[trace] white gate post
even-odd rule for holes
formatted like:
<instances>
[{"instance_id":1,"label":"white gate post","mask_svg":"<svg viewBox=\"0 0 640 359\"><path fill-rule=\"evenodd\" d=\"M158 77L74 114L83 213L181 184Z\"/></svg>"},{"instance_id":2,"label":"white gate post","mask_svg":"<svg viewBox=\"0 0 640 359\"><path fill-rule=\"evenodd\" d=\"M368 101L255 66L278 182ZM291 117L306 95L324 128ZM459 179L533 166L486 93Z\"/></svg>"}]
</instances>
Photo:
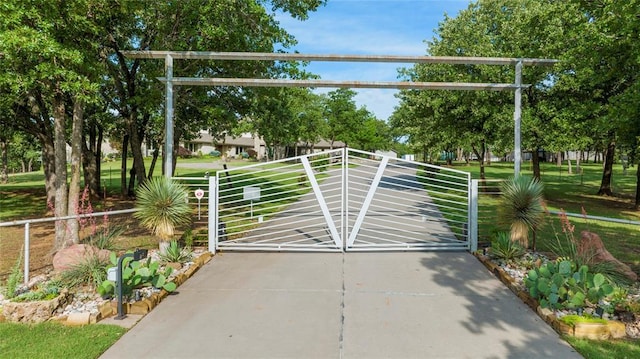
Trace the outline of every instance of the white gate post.
<instances>
[{"instance_id":1,"label":"white gate post","mask_svg":"<svg viewBox=\"0 0 640 359\"><path fill-rule=\"evenodd\" d=\"M469 218L469 228L468 232L469 250L474 253L478 248L478 180L473 178L470 182L470 195Z\"/></svg>"},{"instance_id":2,"label":"white gate post","mask_svg":"<svg viewBox=\"0 0 640 359\"><path fill-rule=\"evenodd\" d=\"M208 184L208 250L213 254L215 254L218 246L218 220L217 216L218 212L217 207L217 196L218 198L216 182L217 174L208 178L209 183Z\"/></svg>"}]
</instances>

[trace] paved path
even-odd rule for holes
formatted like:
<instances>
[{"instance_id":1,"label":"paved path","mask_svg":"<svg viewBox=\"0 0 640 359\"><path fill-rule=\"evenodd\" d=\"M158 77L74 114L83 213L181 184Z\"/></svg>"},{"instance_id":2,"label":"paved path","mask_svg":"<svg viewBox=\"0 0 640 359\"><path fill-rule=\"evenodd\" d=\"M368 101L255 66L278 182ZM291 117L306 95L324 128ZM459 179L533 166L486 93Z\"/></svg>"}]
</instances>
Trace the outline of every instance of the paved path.
<instances>
[{"instance_id":1,"label":"paved path","mask_svg":"<svg viewBox=\"0 0 640 359\"><path fill-rule=\"evenodd\" d=\"M224 253L216 256L180 288L178 294L170 296L145 317L101 357L107 358L579 358L572 348L494 277L470 254L462 252L396 252L390 253Z\"/></svg>"}]
</instances>

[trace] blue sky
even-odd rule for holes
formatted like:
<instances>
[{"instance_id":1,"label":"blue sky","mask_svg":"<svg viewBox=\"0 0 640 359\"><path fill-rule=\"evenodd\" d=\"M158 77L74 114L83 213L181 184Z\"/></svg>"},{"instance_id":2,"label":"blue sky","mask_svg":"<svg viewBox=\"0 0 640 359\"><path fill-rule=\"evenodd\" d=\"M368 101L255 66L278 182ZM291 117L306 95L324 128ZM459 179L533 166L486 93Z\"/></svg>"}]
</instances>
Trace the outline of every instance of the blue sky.
<instances>
[{"instance_id":1,"label":"blue sky","mask_svg":"<svg viewBox=\"0 0 640 359\"><path fill-rule=\"evenodd\" d=\"M452 18L461 10L468 7L470 0L328 0L328 4L310 15L308 20L300 21L282 16L278 17L281 26L298 39L298 45L291 49L306 54L357 54L380 55L403 55L418 56L426 54L427 46L424 40L430 40L434 35L433 31L444 18L445 12ZM374 64L352 63L311 62L306 69L328 80L396 81L397 77L397 68L411 64ZM381 89L359 89L356 98L357 106L365 106L379 118L385 120L390 116L398 102L394 95L398 91ZM327 92L333 89L322 89L317 92Z\"/></svg>"}]
</instances>

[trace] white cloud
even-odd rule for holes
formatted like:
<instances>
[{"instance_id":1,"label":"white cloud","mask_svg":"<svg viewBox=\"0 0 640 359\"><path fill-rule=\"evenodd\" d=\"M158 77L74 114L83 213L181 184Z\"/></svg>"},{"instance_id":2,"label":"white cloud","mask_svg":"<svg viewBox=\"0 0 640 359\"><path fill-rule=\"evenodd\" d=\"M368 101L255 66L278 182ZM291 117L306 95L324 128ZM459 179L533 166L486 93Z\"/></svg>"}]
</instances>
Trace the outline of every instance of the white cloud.
<instances>
[{"instance_id":1,"label":"white cloud","mask_svg":"<svg viewBox=\"0 0 640 359\"><path fill-rule=\"evenodd\" d=\"M445 12L452 16L468 6L469 0L330 0L327 5L310 14L309 19L305 21L298 21L284 15L277 16L281 26L297 38L298 44L293 50L307 54L352 54L420 56L426 54L427 46L424 41L433 38L433 31L444 17ZM396 81L398 67L411 67L411 64L350 63L313 62L306 69L328 80L383 81ZM394 96L395 90L373 89L358 89L356 99L359 106L365 106L380 119L387 119L398 102Z\"/></svg>"}]
</instances>

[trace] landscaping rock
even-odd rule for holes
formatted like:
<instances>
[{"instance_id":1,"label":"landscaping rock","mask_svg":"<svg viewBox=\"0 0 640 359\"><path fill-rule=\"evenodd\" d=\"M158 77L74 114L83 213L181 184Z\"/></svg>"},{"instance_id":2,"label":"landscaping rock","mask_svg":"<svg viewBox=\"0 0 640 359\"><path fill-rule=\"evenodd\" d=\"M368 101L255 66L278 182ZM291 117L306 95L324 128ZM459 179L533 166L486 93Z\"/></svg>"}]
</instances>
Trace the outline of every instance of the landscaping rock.
<instances>
[{"instance_id":1,"label":"landscaping rock","mask_svg":"<svg viewBox=\"0 0 640 359\"><path fill-rule=\"evenodd\" d=\"M66 305L71 300L71 296L67 291L63 291L59 296L51 300L45 301L21 302L9 302L4 305L3 312L8 322L23 323L41 323L50 319L57 309Z\"/></svg>"},{"instance_id":2,"label":"landscaping rock","mask_svg":"<svg viewBox=\"0 0 640 359\"><path fill-rule=\"evenodd\" d=\"M76 312L78 313L73 313L69 314L65 323L65 324L75 326L79 326L86 325L90 323L91 315L91 313L87 312Z\"/></svg>"},{"instance_id":3,"label":"landscaping rock","mask_svg":"<svg viewBox=\"0 0 640 359\"><path fill-rule=\"evenodd\" d=\"M102 260L108 261L110 253L108 250L101 250L93 246L85 244L74 244L57 252L53 258L53 267L55 272L58 273L65 271L80 263L89 256L94 255L98 255Z\"/></svg>"},{"instance_id":4,"label":"landscaping rock","mask_svg":"<svg viewBox=\"0 0 640 359\"><path fill-rule=\"evenodd\" d=\"M611 335L611 338L616 339L621 339L626 337L626 327L625 323L618 321L609 321L607 324L609 331Z\"/></svg>"},{"instance_id":5,"label":"landscaping rock","mask_svg":"<svg viewBox=\"0 0 640 359\"><path fill-rule=\"evenodd\" d=\"M578 254L583 255L587 257L591 257L593 261L597 263L606 262L610 262L614 263L621 273L634 282L638 280L637 274L627 265L616 259L605 247L603 242L597 234L587 231L581 231L581 239L577 244L577 250Z\"/></svg>"}]
</instances>

